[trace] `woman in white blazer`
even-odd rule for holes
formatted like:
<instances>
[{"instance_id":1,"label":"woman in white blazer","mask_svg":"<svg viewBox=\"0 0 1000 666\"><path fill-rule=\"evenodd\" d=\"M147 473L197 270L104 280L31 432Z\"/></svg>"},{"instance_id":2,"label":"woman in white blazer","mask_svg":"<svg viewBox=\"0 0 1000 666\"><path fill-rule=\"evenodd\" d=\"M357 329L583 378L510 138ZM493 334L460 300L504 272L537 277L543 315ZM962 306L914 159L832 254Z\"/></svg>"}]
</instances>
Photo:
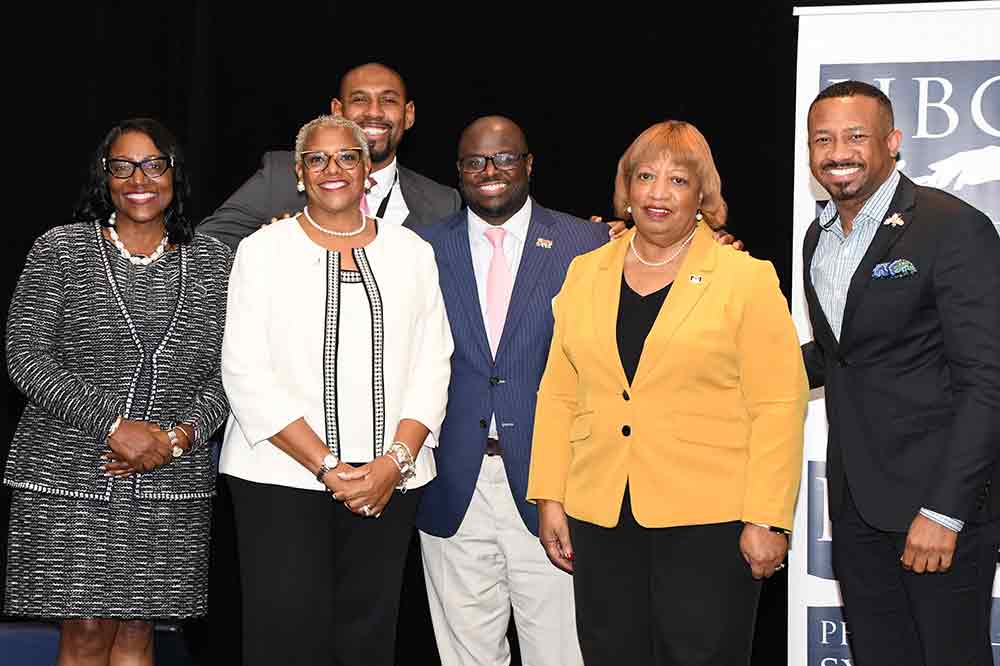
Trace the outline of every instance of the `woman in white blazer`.
<instances>
[{"instance_id":1,"label":"woman in white blazer","mask_svg":"<svg viewBox=\"0 0 1000 666\"><path fill-rule=\"evenodd\" d=\"M219 470L226 476L234 502L243 595L243 652L245 664L302 663L393 664L396 625L405 558L422 486L436 475L432 448L445 411L452 344L431 247L407 229L368 218L359 210L371 165L367 142L359 126L341 117L321 116L302 127L295 144L295 177L309 204L300 214L261 229L240 243L231 275L222 365L223 381L233 412L227 427Z\"/></svg>"}]
</instances>

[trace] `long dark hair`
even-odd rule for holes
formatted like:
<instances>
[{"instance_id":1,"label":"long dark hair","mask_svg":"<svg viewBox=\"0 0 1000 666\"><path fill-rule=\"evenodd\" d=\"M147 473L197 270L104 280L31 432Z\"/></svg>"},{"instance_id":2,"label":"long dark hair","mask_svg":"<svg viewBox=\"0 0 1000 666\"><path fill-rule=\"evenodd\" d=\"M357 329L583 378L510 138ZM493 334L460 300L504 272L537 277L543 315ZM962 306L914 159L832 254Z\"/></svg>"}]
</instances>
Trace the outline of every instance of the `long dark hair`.
<instances>
[{"instance_id":1,"label":"long dark hair","mask_svg":"<svg viewBox=\"0 0 1000 666\"><path fill-rule=\"evenodd\" d=\"M177 140L171 132L158 121L150 118L133 118L121 121L111 128L97 148L91 160L88 171L88 181L82 190L73 214L73 219L79 221L97 221L103 226L108 226L108 218L114 210L107 183L108 176L104 170L102 160L108 158L112 144L122 135L129 132L139 132L147 135L161 152L173 158L173 199L165 212L164 221L169 242L176 244L190 242L194 235L194 226L185 215L187 201L190 195L190 185L187 177L183 152Z\"/></svg>"}]
</instances>

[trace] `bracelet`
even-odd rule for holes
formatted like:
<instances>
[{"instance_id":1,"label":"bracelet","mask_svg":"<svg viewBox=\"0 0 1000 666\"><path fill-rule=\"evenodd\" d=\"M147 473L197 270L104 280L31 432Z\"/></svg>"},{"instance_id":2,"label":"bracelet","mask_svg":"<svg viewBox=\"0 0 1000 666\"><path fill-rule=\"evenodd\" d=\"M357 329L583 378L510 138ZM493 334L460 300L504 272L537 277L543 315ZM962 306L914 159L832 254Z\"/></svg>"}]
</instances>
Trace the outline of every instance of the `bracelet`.
<instances>
[{"instance_id":1,"label":"bracelet","mask_svg":"<svg viewBox=\"0 0 1000 666\"><path fill-rule=\"evenodd\" d=\"M193 434L189 433L187 428L184 424L175 425L174 429L179 431L183 433L187 440L189 448L193 446L194 442L194 438Z\"/></svg>"},{"instance_id":2,"label":"bracelet","mask_svg":"<svg viewBox=\"0 0 1000 666\"><path fill-rule=\"evenodd\" d=\"M122 416L118 415L109 430L107 436L109 438L114 435L119 428L123 420Z\"/></svg>"},{"instance_id":3,"label":"bracelet","mask_svg":"<svg viewBox=\"0 0 1000 666\"><path fill-rule=\"evenodd\" d=\"M396 465L401 476L401 480L397 487L404 494L407 489L407 483L416 475L416 471L413 456L409 448L404 442L398 441L394 441L390 447L386 454Z\"/></svg>"}]
</instances>

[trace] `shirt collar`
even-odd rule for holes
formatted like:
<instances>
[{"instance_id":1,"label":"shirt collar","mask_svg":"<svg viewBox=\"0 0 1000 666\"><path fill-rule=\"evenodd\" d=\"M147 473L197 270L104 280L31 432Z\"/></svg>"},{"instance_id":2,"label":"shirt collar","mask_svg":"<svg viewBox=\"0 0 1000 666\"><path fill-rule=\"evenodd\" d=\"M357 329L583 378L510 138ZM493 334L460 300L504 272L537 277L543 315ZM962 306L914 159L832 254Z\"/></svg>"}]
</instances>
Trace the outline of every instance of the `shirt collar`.
<instances>
[{"instance_id":1,"label":"shirt collar","mask_svg":"<svg viewBox=\"0 0 1000 666\"><path fill-rule=\"evenodd\" d=\"M854 222L855 226L881 222L887 213L900 179L899 171L894 168L891 174L875 192L868 198L856 217ZM843 230L841 225L834 223L838 218L835 202L831 199L824 208L818 220L822 230L831 232L843 238Z\"/></svg>"},{"instance_id":2,"label":"shirt collar","mask_svg":"<svg viewBox=\"0 0 1000 666\"><path fill-rule=\"evenodd\" d=\"M384 168L376 172L371 173L370 177L376 181L376 185L371 190L369 194L384 195L390 186L394 181L397 171L397 158L394 156L391 162Z\"/></svg>"},{"instance_id":3,"label":"shirt collar","mask_svg":"<svg viewBox=\"0 0 1000 666\"><path fill-rule=\"evenodd\" d=\"M505 222L499 226L516 238L518 242L523 243L526 237L531 218L532 203L530 196L521 208ZM484 220L469 207L468 214L470 236L474 241L484 239L486 230L495 227Z\"/></svg>"}]
</instances>

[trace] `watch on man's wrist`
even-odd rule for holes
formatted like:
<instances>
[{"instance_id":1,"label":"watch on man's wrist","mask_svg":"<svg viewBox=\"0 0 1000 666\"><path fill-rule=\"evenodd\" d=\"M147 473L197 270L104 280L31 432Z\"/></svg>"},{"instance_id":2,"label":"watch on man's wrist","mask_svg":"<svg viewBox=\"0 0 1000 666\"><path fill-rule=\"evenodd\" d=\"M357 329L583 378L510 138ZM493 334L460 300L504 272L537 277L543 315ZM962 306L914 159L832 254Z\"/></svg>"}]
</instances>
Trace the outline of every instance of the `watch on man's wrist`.
<instances>
[{"instance_id":1,"label":"watch on man's wrist","mask_svg":"<svg viewBox=\"0 0 1000 666\"><path fill-rule=\"evenodd\" d=\"M329 471L335 468L339 465L339 458L331 452L325 455L321 462L320 468L317 472L316 477L317 481L322 483L325 476Z\"/></svg>"},{"instance_id":2,"label":"watch on man's wrist","mask_svg":"<svg viewBox=\"0 0 1000 666\"><path fill-rule=\"evenodd\" d=\"M179 438L175 429L171 429L167 431L169 442L172 448L171 451L172 458L180 458L186 450L180 446Z\"/></svg>"}]
</instances>

